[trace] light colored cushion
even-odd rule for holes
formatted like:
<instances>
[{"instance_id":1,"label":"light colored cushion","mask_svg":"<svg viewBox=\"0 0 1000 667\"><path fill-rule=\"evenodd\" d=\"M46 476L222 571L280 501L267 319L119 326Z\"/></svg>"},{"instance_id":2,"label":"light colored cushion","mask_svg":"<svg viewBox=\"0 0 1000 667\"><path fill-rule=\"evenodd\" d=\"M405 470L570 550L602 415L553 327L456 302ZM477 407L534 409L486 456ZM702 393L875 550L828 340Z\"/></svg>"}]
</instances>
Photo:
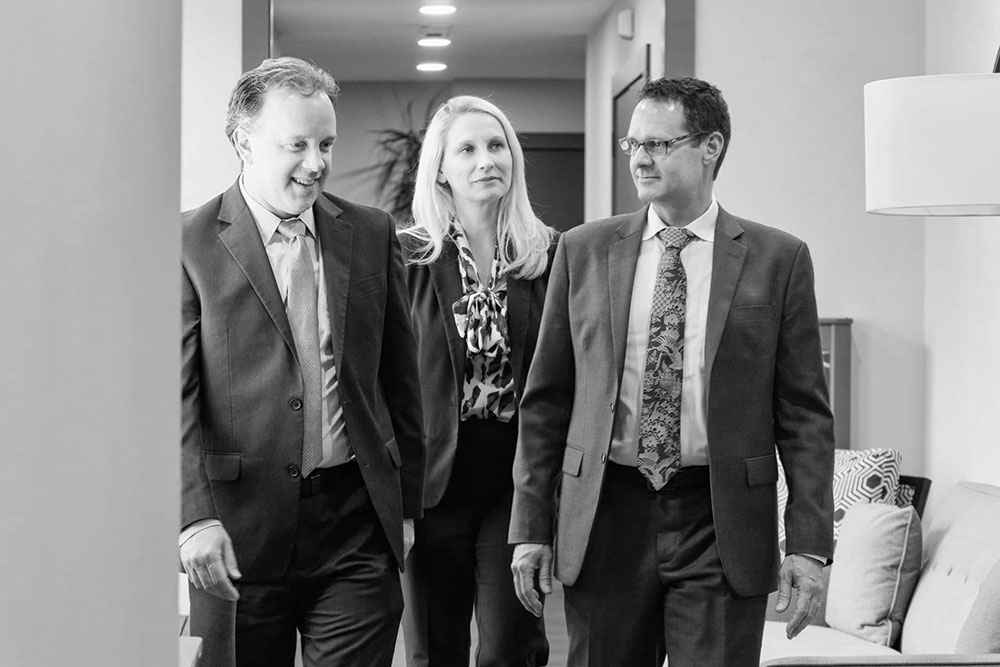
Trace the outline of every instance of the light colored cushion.
<instances>
[{"instance_id":1,"label":"light colored cushion","mask_svg":"<svg viewBox=\"0 0 1000 667\"><path fill-rule=\"evenodd\" d=\"M841 524L846 511L856 503L896 503L898 493L901 456L898 451L884 448L874 448L862 450L850 450L836 449L835 456L833 487L834 503L834 540L838 538ZM784 513L788 495L784 470L779 461L779 477L777 485L779 522L779 548L783 556L785 551Z\"/></svg>"},{"instance_id":2,"label":"light colored cushion","mask_svg":"<svg viewBox=\"0 0 1000 667\"><path fill-rule=\"evenodd\" d=\"M913 508L898 508L893 505L860 503L853 506L845 513L831 569L825 621L829 626L870 642L884 646L893 646L898 638L921 565L922 547L920 520Z\"/></svg>"},{"instance_id":3,"label":"light colored cushion","mask_svg":"<svg viewBox=\"0 0 1000 667\"><path fill-rule=\"evenodd\" d=\"M956 653L971 654L991 654L1000 653L1000 559L979 586L979 592L971 608L967 619L958 637L956 648Z\"/></svg>"},{"instance_id":4,"label":"light colored cushion","mask_svg":"<svg viewBox=\"0 0 1000 667\"><path fill-rule=\"evenodd\" d=\"M896 651L888 647L878 646L858 638L833 629L811 625L804 628L798 636L790 640L786 636L784 622L769 621L765 623L761 655L761 662L774 659L798 656L813 656L836 657L884 655L888 656L899 655Z\"/></svg>"},{"instance_id":5,"label":"light colored cushion","mask_svg":"<svg viewBox=\"0 0 1000 667\"><path fill-rule=\"evenodd\" d=\"M997 565L1000 557L1000 487L962 481L949 488L943 500L928 507L924 544L925 562L904 623L901 649L904 654L940 654L989 649L1000 653L1000 646L995 643L998 623L989 624L989 616L996 620L1000 616L997 575Z\"/></svg>"}]
</instances>

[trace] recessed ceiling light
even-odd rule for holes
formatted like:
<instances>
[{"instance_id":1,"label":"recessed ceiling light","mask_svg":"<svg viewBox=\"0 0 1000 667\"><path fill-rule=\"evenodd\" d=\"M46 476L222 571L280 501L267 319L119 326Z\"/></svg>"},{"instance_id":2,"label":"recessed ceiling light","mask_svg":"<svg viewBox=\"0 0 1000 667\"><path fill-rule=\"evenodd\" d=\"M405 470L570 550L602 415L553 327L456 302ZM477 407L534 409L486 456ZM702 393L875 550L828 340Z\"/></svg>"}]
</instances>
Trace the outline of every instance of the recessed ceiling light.
<instances>
[{"instance_id":1,"label":"recessed ceiling light","mask_svg":"<svg viewBox=\"0 0 1000 667\"><path fill-rule=\"evenodd\" d=\"M417 41L418 45L425 47L444 47L451 44L451 40L438 34L429 34Z\"/></svg>"},{"instance_id":2,"label":"recessed ceiling light","mask_svg":"<svg viewBox=\"0 0 1000 667\"><path fill-rule=\"evenodd\" d=\"M419 63L416 67L419 71L428 72L437 72L445 70L447 67L447 65L442 63L424 62L426 63Z\"/></svg>"},{"instance_id":3,"label":"recessed ceiling light","mask_svg":"<svg viewBox=\"0 0 1000 667\"><path fill-rule=\"evenodd\" d=\"M419 11L426 15L431 15L440 16L449 15L455 12L456 8L451 5L437 4L423 5Z\"/></svg>"}]
</instances>

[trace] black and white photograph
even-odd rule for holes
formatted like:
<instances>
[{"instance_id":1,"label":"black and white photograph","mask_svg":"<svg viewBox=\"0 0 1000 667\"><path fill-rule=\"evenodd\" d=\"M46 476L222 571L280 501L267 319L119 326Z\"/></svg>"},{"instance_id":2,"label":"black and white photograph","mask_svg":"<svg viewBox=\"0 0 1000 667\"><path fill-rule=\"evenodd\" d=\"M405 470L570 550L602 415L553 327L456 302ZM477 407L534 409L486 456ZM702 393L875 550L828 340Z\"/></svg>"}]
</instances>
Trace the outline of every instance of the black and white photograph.
<instances>
[{"instance_id":1,"label":"black and white photograph","mask_svg":"<svg viewBox=\"0 0 1000 667\"><path fill-rule=\"evenodd\" d=\"M0 667L725 667L1000 666L1000 59L1000 0L33 0L3 7L0 190L11 214L0 276L0 587Z\"/></svg>"}]
</instances>

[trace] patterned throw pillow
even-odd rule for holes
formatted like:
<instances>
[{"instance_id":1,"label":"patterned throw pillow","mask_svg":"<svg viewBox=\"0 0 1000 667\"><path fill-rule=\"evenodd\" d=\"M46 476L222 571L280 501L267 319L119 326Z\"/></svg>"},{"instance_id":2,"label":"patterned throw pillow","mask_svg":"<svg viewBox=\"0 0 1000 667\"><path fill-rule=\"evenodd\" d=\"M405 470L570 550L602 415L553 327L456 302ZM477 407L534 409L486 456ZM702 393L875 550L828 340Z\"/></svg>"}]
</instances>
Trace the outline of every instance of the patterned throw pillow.
<instances>
[{"instance_id":1,"label":"patterned throw pillow","mask_svg":"<svg viewBox=\"0 0 1000 667\"><path fill-rule=\"evenodd\" d=\"M835 457L833 486L834 504L834 541L838 537L842 521L847 509L858 503L873 503L896 504L899 485L901 456L898 451L885 448L874 448L863 450L852 450L836 449ZM777 486L779 521L779 547L783 556L785 550L784 514L788 491L783 468L779 462L779 477Z\"/></svg>"},{"instance_id":2,"label":"patterned throw pillow","mask_svg":"<svg viewBox=\"0 0 1000 667\"><path fill-rule=\"evenodd\" d=\"M895 501L896 507L907 507L912 506L916 493L916 488L907 484L900 483L898 487L897 496Z\"/></svg>"}]
</instances>

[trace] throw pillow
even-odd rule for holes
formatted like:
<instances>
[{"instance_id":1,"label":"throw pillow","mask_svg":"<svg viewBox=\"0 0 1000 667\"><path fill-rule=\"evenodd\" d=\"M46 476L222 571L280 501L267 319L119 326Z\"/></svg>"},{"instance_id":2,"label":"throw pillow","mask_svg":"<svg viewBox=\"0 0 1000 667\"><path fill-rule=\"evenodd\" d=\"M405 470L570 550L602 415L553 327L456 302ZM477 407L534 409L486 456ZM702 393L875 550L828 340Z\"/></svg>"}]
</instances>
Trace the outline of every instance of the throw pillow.
<instances>
[{"instance_id":1,"label":"throw pillow","mask_svg":"<svg viewBox=\"0 0 1000 667\"><path fill-rule=\"evenodd\" d=\"M874 448L862 450L852 450L836 449L835 457L833 486L834 504L834 539L837 540L844 515L849 508L858 503L895 503L898 493L901 456L898 451L885 448ZM779 547L783 556L785 551L784 514L788 493L784 470L779 460L779 478L777 483L779 531Z\"/></svg>"},{"instance_id":2,"label":"throw pillow","mask_svg":"<svg viewBox=\"0 0 1000 667\"><path fill-rule=\"evenodd\" d=\"M829 626L873 643L892 647L896 642L919 574L922 556L922 536L919 518L914 509L879 503L859 503L845 513L831 569L826 612L826 620Z\"/></svg>"}]
</instances>

